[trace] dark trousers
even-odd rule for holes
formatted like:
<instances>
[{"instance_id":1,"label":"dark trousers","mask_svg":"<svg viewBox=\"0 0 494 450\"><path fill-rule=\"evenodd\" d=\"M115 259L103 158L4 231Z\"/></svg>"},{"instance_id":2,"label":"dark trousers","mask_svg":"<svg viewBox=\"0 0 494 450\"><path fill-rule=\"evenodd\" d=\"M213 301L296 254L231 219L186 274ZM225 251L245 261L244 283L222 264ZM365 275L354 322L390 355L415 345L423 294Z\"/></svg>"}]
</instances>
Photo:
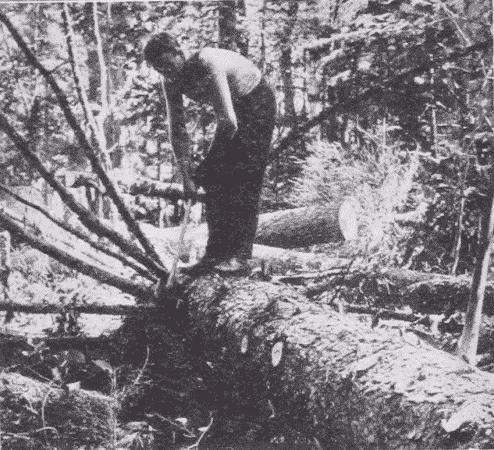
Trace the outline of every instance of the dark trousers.
<instances>
[{"instance_id":1,"label":"dark trousers","mask_svg":"<svg viewBox=\"0 0 494 450\"><path fill-rule=\"evenodd\" d=\"M232 140L227 143L215 142L204 160L196 171L195 181L206 190L205 203L205 212L209 233L206 251L206 257L226 259L234 256L247 259L252 257L252 250L258 222L260 198L264 175L268 160L272 135L275 123L276 105L274 93L263 78L258 86L250 93L233 103L238 123L238 131Z\"/></svg>"}]
</instances>

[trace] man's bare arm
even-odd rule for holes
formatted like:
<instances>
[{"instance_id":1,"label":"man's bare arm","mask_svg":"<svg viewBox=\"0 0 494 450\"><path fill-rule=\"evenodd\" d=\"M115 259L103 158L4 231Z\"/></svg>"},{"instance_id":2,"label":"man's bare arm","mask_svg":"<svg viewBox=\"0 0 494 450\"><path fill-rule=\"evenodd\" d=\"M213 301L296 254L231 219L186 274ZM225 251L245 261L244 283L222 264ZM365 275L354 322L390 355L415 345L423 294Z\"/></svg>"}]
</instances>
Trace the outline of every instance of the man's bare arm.
<instances>
[{"instance_id":1,"label":"man's bare arm","mask_svg":"<svg viewBox=\"0 0 494 450\"><path fill-rule=\"evenodd\" d=\"M203 51L203 62L211 75L212 87L211 99L213 104L217 121L217 133L221 133L226 139L231 139L238 130L237 118L234 109L230 90L227 77L227 72L223 62L214 53Z\"/></svg>"}]
</instances>

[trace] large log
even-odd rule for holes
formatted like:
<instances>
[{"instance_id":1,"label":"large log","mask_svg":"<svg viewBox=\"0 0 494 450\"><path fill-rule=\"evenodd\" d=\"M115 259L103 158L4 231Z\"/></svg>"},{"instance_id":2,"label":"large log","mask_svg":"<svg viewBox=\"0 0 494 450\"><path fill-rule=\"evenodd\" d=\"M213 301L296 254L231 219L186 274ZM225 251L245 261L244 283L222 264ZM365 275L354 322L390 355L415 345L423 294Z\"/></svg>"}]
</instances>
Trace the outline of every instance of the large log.
<instances>
[{"instance_id":1,"label":"large log","mask_svg":"<svg viewBox=\"0 0 494 450\"><path fill-rule=\"evenodd\" d=\"M356 213L356 200L350 198L333 201L334 203L321 206L314 206L297 208L263 214L260 218L256 238L257 243L273 247L290 248L305 247L316 244L356 239L358 235L358 219ZM166 198L175 201L183 197L183 190L180 184L172 183L164 183L146 179L137 179L129 188L129 193L133 195L142 195Z\"/></svg>"},{"instance_id":2,"label":"large log","mask_svg":"<svg viewBox=\"0 0 494 450\"><path fill-rule=\"evenodd\" d=\"M255 241L256 243L274 247L289 248L305 247L317 244L357 239L358 235L358 222L354 200L344 199L329 205L304 207L268 213L261 215Z\"/></svg>"},{"instance_id":3,"label":"large log","mask_svg":"<svg viewBox=\"0 0 494 450\"><path fill-rule=\"evenodd\" d=\"M243 279L225 279L212 275L196 279L188 288L187 307L192 327L188 331L189 344L199 356L223 349L212 363L219 382L235 391L238 409L248 408L249 414L268 423L279 421L307 436L313 436L323 448L342 449L425 448L493 448L494 436L491 432L494 422L490 406L494 401L493 376L473 368L460 359L430 346L415 335L387 329L372 329L370 322L360 318L339 315L323 304L310 303L294 289L269 283Z\"/></svg>"},{"instance_id":4,"label":"large log","mask_svg":"<svg viewBox=\"0 0 494 450\"><path fill-rule=\"evenodd\" d=\"M492 375L483 373L467 365L460 359L433 348L415 336L383 329L373 330L369 320L338 315L327 306L308 302L304 295L290 287L243 278L224 279L211 274L195 280L187 288L186 302L191 325L189 332L190 346L201 355L223 349L213 363L216 377L237 392L237 400L249 405L249 411L267 422L279 421L316 440L324 448L344 449L365 448L440 448L493 447L494 439L490 432L494 424L489 405L493 403ZM158 328L162 319L159 314L152 314L143 321L147 326L156 318ZM149 351L156 358L168 358L157 349ZM147 344L153 346L154 339Z\"/></svg>"},{"instance_id":5,"label":"large log","mask_svg":"<svg viewBox=\"0 0 494 450\"><path fill-rule=\"evenodd\" d=\"M273 248L288 249L305 247L320 243L339 242L357 238L357 219L352 201L344 200L328 206L313 206L262 214L259 220L258 232L254 243L269 247L273 250L254 248L254 257L259 258L274 256L276 254L282 255L285 251L277 252ZM148 224L142 223L141 227L148 238L155 246L165 266L168 267L174 256L173 252L179 239L181 227L164 228L160 229ZM188 258L193 251L200 256L204 253L207 241L208 231L206 224L195 226L189 226L187 230L182 248L181 258Z\"/></svg>"},{"instance_id":6,"label":"large log","mask_svg":"<svg viewBox=\"0 0 494 450\"><path fill-rule=\"evenodd\" d=\"M71 390L54 387L52 384L39 382L15 373L1 372L0 377L0 420L2 427L0 438L1 449L12 450L55 448L109 448L115 444L114 437L118 405L115 399L96 392L81 390Z\"/></svg>"},{"instance_id":7,"label":"large log","mask_svg":"<svg viewBox=\"0 0 494 450\"><path fill-rule=\"evenodd\" d=\"M455 276L421 272L397 268L393 269L387 268L376 270L354 266L351 271L343 277L310 283L306 288L305 293L308 297L314 297L328 289L332 289L337 285L342 285L351 289L348 294L352 297L352 301L356 301L356 297L373 298L378 306L409 306L415 311L427 314L441 314L447 311L466 311L471 287L471 277L465 275ZM486 286L483 314L490 316L494 316L494 283L491 279ZM340 265L344 266L343 258Z\"/></svg>"},{"instance_id":8,"label":"large log","mask_svg":"<svg viewBox=\"0 0 494 450\"><path fill-rule=\"evenodd\" d=\"M352 260L345 258L332 258L322 253L318 254L256 244L253 248L253 259L251 265L259 268L263 262L268 262L274 273L284 273L288 271L317 270L325 270L337 267L345 267ZM176 253L180 231L180 227L166 228L161 229L144 223L141 226L146 235L157 250L166 268L170 268ZM207 242L208 232L206 224L188 228L184 240L181 250L181 258L189 262L192 254L197 258L201 257L204 253Z\"/></svg>"}]
</instances>

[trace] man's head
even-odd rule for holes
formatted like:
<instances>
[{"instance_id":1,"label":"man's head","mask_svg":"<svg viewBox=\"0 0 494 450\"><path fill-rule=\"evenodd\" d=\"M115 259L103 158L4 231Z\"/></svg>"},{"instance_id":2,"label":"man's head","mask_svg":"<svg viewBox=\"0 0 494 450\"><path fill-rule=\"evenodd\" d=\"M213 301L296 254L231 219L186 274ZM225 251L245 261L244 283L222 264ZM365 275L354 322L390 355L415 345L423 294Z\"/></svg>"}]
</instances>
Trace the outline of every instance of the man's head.
<instances>
[{"instance_id":1,"label":"man's head","mask_svg":"<svg viewBox=\"0 0 494 450\"><path fill-rule=\"evenodd\" d=\"M185 56L177 41L167 33L163 32L155 35L148 41L144 49L144 58L152 67L164 76L167 81L174 81L177 77L185 62Z\"/></svg>"}]
</instances>

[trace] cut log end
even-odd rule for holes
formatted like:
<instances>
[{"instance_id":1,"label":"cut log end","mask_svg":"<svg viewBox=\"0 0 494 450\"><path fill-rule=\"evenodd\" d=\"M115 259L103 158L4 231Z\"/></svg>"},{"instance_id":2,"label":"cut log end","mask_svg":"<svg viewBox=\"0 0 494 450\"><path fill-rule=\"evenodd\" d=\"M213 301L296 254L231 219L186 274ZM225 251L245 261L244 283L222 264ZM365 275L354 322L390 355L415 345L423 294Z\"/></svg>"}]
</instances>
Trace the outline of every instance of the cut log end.
<instances>
[{"instance_id":1,"label":"cut log end","mask_svg":"<svg viewBox=\"0 0 494 450\"><path fill-rule=\"evenodd\" d=\"M340 228L342 234L345 240L354 240L358 238L358 227L357 210L357 206L354 200L348 199L349 200L344 200L339 209L338 214L338 221Z\"/></svg>"}]
</instances>

